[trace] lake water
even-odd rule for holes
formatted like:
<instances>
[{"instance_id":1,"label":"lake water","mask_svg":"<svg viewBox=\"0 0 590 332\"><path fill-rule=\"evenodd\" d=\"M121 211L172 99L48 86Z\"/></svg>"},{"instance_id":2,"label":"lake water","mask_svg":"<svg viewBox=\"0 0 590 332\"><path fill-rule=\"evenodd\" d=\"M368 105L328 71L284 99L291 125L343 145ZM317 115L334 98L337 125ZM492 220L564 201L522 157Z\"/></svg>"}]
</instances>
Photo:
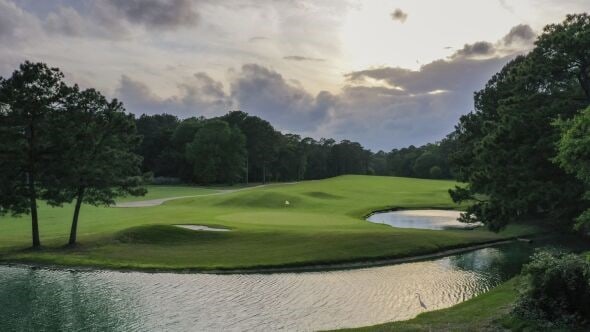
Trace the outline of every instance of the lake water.
<instances>
[{"instance_id":1,"label":"lake water","mask_svg":"<svg viewBox=\"0 0 590 332\"><path fill-rule=\"evenodd\" d=\"M470 228L482 225L480 223L470 224L462 223L458 221L461 213L460 211L445 210L400 210L396 211L380 212L370 215L366 220L375 223L386 224L394 227L438 230L447 229Z\"/></svg>"},{"instance_id":2,"label":"lake water","mask_svg":"<svg viewBox=\"0 0 590 332\"><path fill-rule=\"evenodd\" d=\"M518 242L431 260L387 266L338 271L293 273L224 275L124 272L103 271L83 272L0 266L0 322L2 331L42 330L181 331L250 331L291 330L306 331L363 326L411 318L421 312L449 307L486 291L518 273L523 263L528 259L533 246Z\"/></svg>"}]
</instances>

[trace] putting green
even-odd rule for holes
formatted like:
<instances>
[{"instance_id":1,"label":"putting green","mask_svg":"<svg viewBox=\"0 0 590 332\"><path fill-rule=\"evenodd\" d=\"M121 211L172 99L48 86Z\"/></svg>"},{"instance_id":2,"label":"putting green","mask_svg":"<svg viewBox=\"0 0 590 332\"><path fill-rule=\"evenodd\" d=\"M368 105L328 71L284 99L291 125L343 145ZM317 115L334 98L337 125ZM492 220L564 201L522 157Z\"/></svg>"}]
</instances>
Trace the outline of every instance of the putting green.
<instances>
[{"instance_id":1,"label":"putting green","mask_svg":"<svg viewBox=\"0 0 590 332\"><path fill-rule=\"evenodd\" d=\"M113 268L162 269L226 269L292 266L408 256L435 252L447 248L464 246L532 233L537 230L532 226L513 225L498 234L483 230L449 230L439 231L395 228L363 221L363 217L371 211L390 207L413 208L458 208L450 200L447 190L457 184L451 181L369 176L343 176L329 179L288 184L278 184L213 195L219 189L151 186L148 199L196 195L204 196L168 201L159 206L131 208L100 207L84 206L81 211L79 234L80 247L73 249L60 248L67 240L73 206L60 208L40 207L41 238L45 249L39 252L26 251L30 238L30 222L28 217L18 218L0 217L0 260L72 265L100 266ZM194 231L173 226L191 224L232 229L228 232Z\"/></svg>"}]
</instances>

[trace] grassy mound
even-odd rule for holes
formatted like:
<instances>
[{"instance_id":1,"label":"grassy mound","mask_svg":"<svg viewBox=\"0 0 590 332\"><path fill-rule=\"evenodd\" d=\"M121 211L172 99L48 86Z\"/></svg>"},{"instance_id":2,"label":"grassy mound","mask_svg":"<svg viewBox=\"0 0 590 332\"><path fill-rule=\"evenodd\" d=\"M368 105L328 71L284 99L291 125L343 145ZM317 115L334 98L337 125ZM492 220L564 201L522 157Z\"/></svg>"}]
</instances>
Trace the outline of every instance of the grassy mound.
<instances>
[{"instance_id":1,"label":"grassy mound","mask_svg":"<svg viewBox=\"0 0 590 332\"><path fill-rule=\"evenodd\" d=\"M310 192L304 193L305 195L313 198L324 199L339 199L343 197L335 195L326 192L318 191L313 191L315 192Z\"/></svg>"},{"instance_id":2,"label":"grassy mound","mask_svg":"<svg viewBox=\"0 0 590 332\"><path fill-rule=\"evenodd\" d=\"M0 217L0 260L62 264L136 268L185 269L222 269L295 266L410 256L497 240L537 232L535 228L522 225L512 225L499 234L480 229L470 231L458 230L441 231L402 229L371 223L363 220L363 216L372 211L387 208L458 208L450 200L447 190L457 184L452 181L430 180L369 176L343 176L319 181L306 181L295 184L276 184L217 195L208 195L212 190L193 187L150 187L149 199L153 198L201 195L196 197L173 200L158 206L138 208L111 208L84 206L81 211L79 233L80 249L71 251L59 249L66 243L73 207L55 208L40 206L41 234L45 249L40 252L22 251L29 246L30 231L29 218ZM231 228L232 232L198 232L171 226L178 224L194 224ZM285 207L286 199L292 204Z\"/></svg>"},{"instance_id":3,"label":"grassy mound","mask_svg":"<svg viewBox=\"0 0 590 332\"><path fill-rule=\"evenodd\" d=\"M169 225L150 225L146 226L140 226L127 229L120 232L114 237L118 242L128 244L143 244L166 245L182 245L202 243L208 241L214 241L224 236L224 234L219 232L197 231L186 229L180 227Z\"/></svg>"}]
</instances>

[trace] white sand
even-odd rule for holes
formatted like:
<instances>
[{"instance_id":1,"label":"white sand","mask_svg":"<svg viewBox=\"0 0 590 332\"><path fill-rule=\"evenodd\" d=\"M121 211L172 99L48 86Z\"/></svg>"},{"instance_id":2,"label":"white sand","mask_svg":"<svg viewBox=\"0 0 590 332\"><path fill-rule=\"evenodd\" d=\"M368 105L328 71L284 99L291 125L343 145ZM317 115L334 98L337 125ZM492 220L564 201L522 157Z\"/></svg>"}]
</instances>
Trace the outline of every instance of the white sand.
<instances>
[{"instance_id":1,"label":"white sand","mask_svg":"<svg viewBox=\"0 0 590 332\"><path fill-rule=\"evenodd\" d=\"M200 225L174 225L174 226L187 229L198 231L212 231L221 232L230 231L230 229L218 228L214 228L206 226Z\"/></svg>"}]
</instances>

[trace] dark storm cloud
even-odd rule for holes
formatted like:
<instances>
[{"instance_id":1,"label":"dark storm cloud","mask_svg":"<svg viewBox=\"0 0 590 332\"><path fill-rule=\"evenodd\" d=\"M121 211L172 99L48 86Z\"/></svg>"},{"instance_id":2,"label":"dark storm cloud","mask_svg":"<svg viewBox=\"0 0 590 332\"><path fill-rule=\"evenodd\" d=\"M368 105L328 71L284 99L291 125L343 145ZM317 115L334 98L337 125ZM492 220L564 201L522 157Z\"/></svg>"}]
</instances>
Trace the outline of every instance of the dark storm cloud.
<instances>
[{"instance_id":1,"label":"dark storm cloud","mask_svg":"<svg viewBox=\"0 0 590 332\"><path fill-rule=\"evenodd\" d=\"M114 8L131 22L137 24L148 26L167 28L176 28L182 26L192 26L196 24L198 19L198 15L194 7L193 0L107 0Z\"/></svg>"},{"instance_id":2,"label":"dark storm cloud","mask_svg":"<svg viewBox=\"0 0 590 332\"><path fill-rule=\"evenodd\" d=\"M324 62L325 60L326 59L309 57L294 55L290 55L292 56L286 56L282 58L286 60L299 61L305 61L320 62Z\"/></svg>"},{"instance_id":3,"label":"dark storm cloud","mask_svg":"<svg viewBox=\"0 0 590 332\"><path fill-rule=\"evenodd\" d=\"M392 20L402 22L400 23L404 23L407 20L408 14L402 11L401 9L397 8L390 15L392 19Z\"/></svg>"}]
</instances>

